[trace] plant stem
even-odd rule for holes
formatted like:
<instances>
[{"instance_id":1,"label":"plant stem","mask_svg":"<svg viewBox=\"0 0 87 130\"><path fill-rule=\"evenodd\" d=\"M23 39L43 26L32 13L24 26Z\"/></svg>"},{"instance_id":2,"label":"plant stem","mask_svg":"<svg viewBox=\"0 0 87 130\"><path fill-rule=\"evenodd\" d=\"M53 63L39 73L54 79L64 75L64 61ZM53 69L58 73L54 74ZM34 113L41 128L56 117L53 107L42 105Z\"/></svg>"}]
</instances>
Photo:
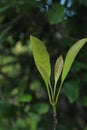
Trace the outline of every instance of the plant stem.
<instances>
[{"instance_id":1,"label":"plant stem","mask_svg":"<svg viewBox=\"0 0 87 130\"><path fill-rule=\"evenodd\" d=\"M55 98L56 88L56 83L54 86L54 96Z\"/></svg>"},{"instance_id":2,"label":"plant stem","mask_svg":"<svg viewBox=\"0 0 87 130\"><path fill-rule=\"evenodd\" d=\"M62 82L59 87L58 92L56 97L55 104L57 104L60 92L62 87Z\"/></svg>"},{"instance_id":3,"label":"plant stem","mask_svg":"<svg viewBox=\"0 0 87 130\"><path fill-rule=\"evenodd\" d=\"M49 84L51 94L52 98L52 104L54 104L54 98L55 98L52 88L51 84Z\"/></svg>"},{"instance_id":4,"label":"plant stem","mask_svg":"<svg viewBox=\"0 0 87 130\"><path fill-rule=\"evenodd\" d=\"M53 106L53 113L56 113L56 104L53 104L52 108Z\"/></svg>"},{"instance_id":5,"label":"plant stem","mask_svg":"<svg viewBox=\"0 0 87 130\"><path fill-rule=\"evenodd\" d=\"M52 103L51 96L50 92L49 87L50 86L46 85L47 86L47 90L50 103L51 105Z\"/></svg>"},{"instance_id":6,"label":"plant stem","mask_svg":"<svg viewBox=\"0 0 87 130\"><path fill-rule=\"evenodd\" d=\"M55 113L53 113L54 121L54 128L52 129L56 130L57 126L57 116L56 118L57 114Z\"/></svg>"},{"instance_id":7,"label":"plant stem","mask_svg":"<svg viewBox=\"0 0 87 130\"><path fill-rule=\"evenodd\" d=\"M57 126L57 116L56 118L57 114L58 113L53 113L54 123L54 130L56 130Z\"/></svg>"},{"instance_id":8,"label":"plant stem","mask_svg":"<svg viewBox=\"0 0 87 130\"><path fill-rule=\"evenodd\" d=\"M53 107L53 113L54 125L54 129L52 130L56 130L57 124L57 116L56 118L57 114L56 109L56 104L54 104Z\"/></svg>"}]
</instances>

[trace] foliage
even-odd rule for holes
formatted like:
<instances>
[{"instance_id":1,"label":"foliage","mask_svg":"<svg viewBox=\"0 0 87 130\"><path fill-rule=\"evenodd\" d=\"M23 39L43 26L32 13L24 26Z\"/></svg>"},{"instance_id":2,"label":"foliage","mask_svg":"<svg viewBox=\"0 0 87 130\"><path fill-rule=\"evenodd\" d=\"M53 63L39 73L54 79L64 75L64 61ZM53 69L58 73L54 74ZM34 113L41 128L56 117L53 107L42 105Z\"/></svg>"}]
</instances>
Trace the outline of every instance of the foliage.
<instances>
[{"instance_id":1,"label":"foliage","mask_svg":"<svg viewBox=\"0 0 87 130\"><path fill-rule=\"evenodd\" d=\"M77 81L78 82L72 81L65 83L63 90L64 93L71 103L73 103L78 99L79 95L79 82Z\"/></svg>"},{"instance_id":2,"label":"foliage","mask_svg":"<svg viewBox=\"0 0 87 130\"><path fill-rule=\"evenodd\" d=\"M65 10L64 6L60 5L59 6L56 2L55 5L54 3L48 13L48 17L50 24L55 24L60 23L64 21L65 13L64 9ZM55 14L55 12L56 12L56 13Z\"/></svg>"},{"instance_id":3,"label":"foliage","mask_svg":"<svg viewBox=\"0 0 87 130\"><path fill-rule=\"evenodd\" d=\"M59 57L56 62L55 67L55 74L54 72L55 79L54 90L53 92L52 86L50 80L50 75L51 71L50 66L49 53L48 53L46 48L43 42L42 42L37 38L33 36L30 36L31 43L33 55L34 57L35 63L44 80L46 84L48 94L50 102L50 104L51 104L53 108L53 112L56 113L56 105L58 101L59 96L62 85L71 67L72 63L73 63L75 58L80 50L85 44L87 42L87 38L82 39L78 41L71 47L67 53L64 64L64 68L63 65L63 60L62 56ZM68 86L67 86L65 90L65 94L69 97L70 102L73 102L78 96L78 89L74 88L76 89L72 89L73 91L70 92ZM62 72L62 76L60 85L58 90L56 90L56 88L57 82L61 73ZM75 94L74 90L77 91L76 96L73 94ZM72 96L69 96L69 94L71 94L72 92ZM58 91L57 94L56 96L56 91ZM62 71L62 67L63 69L63 73ZM39 48L40 50L37 49Z\"/></svg>"},{"instance_id":4,"label":"foliage","mask_svg":"<svg viewBox=\"0 0 87 130\"><path fill-rule=\"evenodd\" d=\"M0 129L3 130L8 129L15 130L13 129L20 130L42 130L40 129L50 130L53 128L52 123L53 125L52 111L51 111L47 95L43 82L35 67L32 56L31 50L31 46L29 36L31 34L41 39L46 45L50 54L51 60L51 65L53 69L57 58L62 52L64 59L68 49L71 47L74 42L87 36L87 16L86 18L87 10L87 5L85 0L80 0L76 1L72 0L54 0L56 1L50 0L0 0ZM70 130L76 129L87 130L87 107L86 103L87 89L87 64L86 66L87 60L87 46L86 44L78 55L71 69L71 71L68 75L62 90L60 94L60 99L57 105L58 119L59 123L58 124L58 130L65 130L63 129ZM52 12L56 18L52 20L52 17L50 17L52 21L56 20L54 22L58 24L50 24L49 17L49 13L52 9L54 5L58 7L57 12ZM53 87L54 79L51 75L50 79ZM66 91L72 91L73 94L67 95ZM60 81L60 77L57 84L56 89L58 88ZM54 71L52 68L51 71L52 75L54 75ZM61 4L63 8L62 13L61 10ZM72 104L71 105L70 100L72 100ZM62 14L63 18L59 15ZM76 89L72 86L75 85ZM69 85L71 89L69 90Z\"/></svg>"}]
</instances>

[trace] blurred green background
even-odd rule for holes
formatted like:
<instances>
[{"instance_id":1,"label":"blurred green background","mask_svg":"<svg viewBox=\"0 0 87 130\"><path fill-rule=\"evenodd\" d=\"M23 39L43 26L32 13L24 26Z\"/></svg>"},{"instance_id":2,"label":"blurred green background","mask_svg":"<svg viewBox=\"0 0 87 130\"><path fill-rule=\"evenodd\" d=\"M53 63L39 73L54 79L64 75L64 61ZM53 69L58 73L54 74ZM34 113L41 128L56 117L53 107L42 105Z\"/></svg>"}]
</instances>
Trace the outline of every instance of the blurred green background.
<instances>
[{"instance_id":1,"label":"blurred green background","mask_svg":"<svg viewBox=\"0 0 87 130\"><path fill-rule=\"evenodd\" d=\"M87 1L85 0L25 0L0 0L0 130L53 130L53 119L52 110L50 106L45 86L43 81L40 75L35 66L31 50L30 40L29 36L31 34L39 38L44 42L47 47L51 57L51 62L52 70L53 72L54 65L56 60L59 55L63 54L64 58L67 52L67 51L72 45L76 41L82 38L87 37ZM85 45L78 55L64 84L61 92L60 99L58 103L57 108L58 116L57 114L58 121L58 125L57 130L87 130L87 45ZM53 76L51 78L52 84L54 81Z\"/></svg>"}]
</instances>

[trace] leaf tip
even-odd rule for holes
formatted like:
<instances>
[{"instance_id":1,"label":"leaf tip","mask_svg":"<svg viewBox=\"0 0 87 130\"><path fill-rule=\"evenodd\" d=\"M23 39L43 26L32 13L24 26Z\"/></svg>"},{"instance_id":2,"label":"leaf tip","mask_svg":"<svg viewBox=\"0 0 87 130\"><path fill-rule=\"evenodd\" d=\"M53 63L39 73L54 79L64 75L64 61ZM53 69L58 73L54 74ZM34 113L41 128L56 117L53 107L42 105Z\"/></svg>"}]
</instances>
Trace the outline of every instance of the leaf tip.
<instances>
[{"instance_id":1,"label":"leaf tip","mask_svg":"<svg viewBox=\"0 0 87 130\"><path fill-rule=\"evenodd\" d=\"M60 60L61 58L63 62L63 55L60 55Z\"/></svg>"},{"instance_id":2,"label":"leaf tip","mask_svg":"<svg viewBox=\"0 0 87 130\"><path fill-rule=\"evenodd\" d=\"M33 35L30 35L30 40L31 40L35 37Z\"/></svg>"}]
</instances>

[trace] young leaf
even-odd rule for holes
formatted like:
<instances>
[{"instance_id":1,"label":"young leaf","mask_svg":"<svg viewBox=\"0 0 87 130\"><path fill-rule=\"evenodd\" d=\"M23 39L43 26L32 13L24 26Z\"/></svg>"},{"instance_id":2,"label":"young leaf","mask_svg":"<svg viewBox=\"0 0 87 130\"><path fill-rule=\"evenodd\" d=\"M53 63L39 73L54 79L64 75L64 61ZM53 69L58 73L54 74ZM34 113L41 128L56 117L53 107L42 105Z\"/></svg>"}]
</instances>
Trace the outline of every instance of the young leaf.
<instances>
[{"instance_id":1,"label":"young leaf","mask_svg":"<svg viewBox=\"0 0 87 130\"><path fill-rule=\"evenodd\" d=\"M54 73L55 79L55 87L60 76L63 66L63 57L61 56L56 60Z\"/></svg>"},{"instance_id":2,"label":"young leaf","mask_svg":"<svg viewBox=\"0 0 87 130\"><path fill-rule=\"evenodd\" d=\"M50 62L50 58L48 53L46 47L42 41L37 38L33 36L30 36L32 50L35 62L36 65L38 70L40 73L46 84L46 85L50 83L48 81L50 80L51 69ZM49 77L49 80L48 79Z\"/></svg>"},{"instance_id":3,"label":"young leaf","mask_svg":"<svg viewBox=\"0 0 87 130\"><path fill-rule=\"evenodd\" d=\"M87 41L87 38L83 38L85 39L82 39L76 42L69 50L66 56L64 65L62 75L62 83L63 83L68 73L75 58L80 50L84 45Z\"/></svg>"}]
</instances>

